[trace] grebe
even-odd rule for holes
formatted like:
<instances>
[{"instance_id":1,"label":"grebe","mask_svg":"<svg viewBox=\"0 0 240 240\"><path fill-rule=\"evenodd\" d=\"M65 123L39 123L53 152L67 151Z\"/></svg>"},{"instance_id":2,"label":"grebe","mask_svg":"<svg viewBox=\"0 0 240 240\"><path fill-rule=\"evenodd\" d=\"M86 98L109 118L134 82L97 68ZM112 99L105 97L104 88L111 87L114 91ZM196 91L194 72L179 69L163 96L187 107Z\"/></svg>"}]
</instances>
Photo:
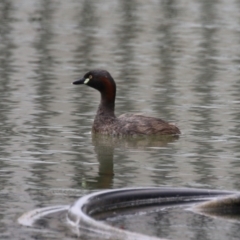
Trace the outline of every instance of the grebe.
<instances>
[{"instance_id":1,"label":"grebe","mask_svg":"<svg viewBox=\"0 0 240 240\"><path fill-rule=\"evenodd\" d=\"M157 118L145 116L138 114L124 114L116 117L114 112L115 108L116 85L114 80L108 71L104 70L93 70L86 73L82 79L73 82L73 84L84 84L89 86L97 90L101 93L101 101L96 114L92 128L92 133L98 133L107 135L120 136L147 135L173 135L180 134L180 130L173 124Z\"/></svg>"}]
</instances>

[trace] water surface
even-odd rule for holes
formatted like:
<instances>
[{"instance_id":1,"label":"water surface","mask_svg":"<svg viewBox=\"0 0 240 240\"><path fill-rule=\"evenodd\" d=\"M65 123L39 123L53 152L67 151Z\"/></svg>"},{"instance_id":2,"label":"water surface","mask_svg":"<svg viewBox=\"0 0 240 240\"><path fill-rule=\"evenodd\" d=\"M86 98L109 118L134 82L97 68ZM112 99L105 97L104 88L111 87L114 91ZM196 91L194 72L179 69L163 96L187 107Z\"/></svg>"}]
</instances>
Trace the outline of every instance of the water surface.
<instances>
[{"instance_id":1,"label":"water surface","mask_svg":"<svg viewBox=\"0 0 240 240\"><path fill-rule=\"evenodd\" d=\"M240 5L238 1L216 0L191 1L185 0L176 1L152 0L147 3L141 0L65 1L17 1L5 0L0 2L0 129L1 133L0 144L0 196L1 217L0 222L0 239L33 239L37 237L46 239L72 238L71 234L66 236L66 230L56 226L57 231L50 231L47 226L42 229L27 229L18 225L16 220L22 213L35 208L55 205L70 204L79 197L94 190L138 186L163 186L211 188L231 190L239 190L240 154L240 112L239 108L240 76L240 19L239 15ZM171 141L99 141L90 137L91 126L99 100L99 94L92 89L82 86L72 86L71 82L80 77L87 71L94 68L103 68L108 70L117 81L116 115L126 112L140 112L177 123L183 135L177 140ZM171 228L165 228L164 237L172 238L179 235L172 234ZM239 231L239 223L231 231ZM198 239L194 233L192 239ZM197 223L189 220L191 225Z\"/></svg>"}]
</instances>

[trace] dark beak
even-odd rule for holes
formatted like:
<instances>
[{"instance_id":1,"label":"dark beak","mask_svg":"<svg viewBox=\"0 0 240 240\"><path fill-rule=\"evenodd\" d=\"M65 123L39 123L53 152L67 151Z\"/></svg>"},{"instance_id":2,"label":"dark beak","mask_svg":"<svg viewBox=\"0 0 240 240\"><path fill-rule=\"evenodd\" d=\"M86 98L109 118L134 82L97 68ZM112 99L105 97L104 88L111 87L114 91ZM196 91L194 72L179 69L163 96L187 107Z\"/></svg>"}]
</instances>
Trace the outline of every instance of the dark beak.
<instances>
[{"instance_id":1,"label":"dark beak","mask_svg":"<svg viewBox=\"0 0 240 240\"><path fill-rule=\"evenodd\" d=\"M72 83L72 84L76 84L74 85L79 84L84 84L85 78L83 78L78 80L77 80Z\"/></svg>"}]
</instances>

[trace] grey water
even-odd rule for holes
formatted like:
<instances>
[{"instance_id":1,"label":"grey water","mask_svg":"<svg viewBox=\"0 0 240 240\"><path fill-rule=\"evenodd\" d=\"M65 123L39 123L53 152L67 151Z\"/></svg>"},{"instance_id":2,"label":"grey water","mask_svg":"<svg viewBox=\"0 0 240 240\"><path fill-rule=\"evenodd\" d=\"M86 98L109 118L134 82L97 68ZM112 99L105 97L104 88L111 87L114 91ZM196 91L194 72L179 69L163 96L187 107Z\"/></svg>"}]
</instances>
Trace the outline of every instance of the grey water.
<instances>
[{"instance_id":1,"label":"grey water","mask_svg":"<svg viewBox=\"0 0 240 240\"><path fill-rule=\"evenodd\" d=\"M0 197L0 239L75 239L71 234L66 236L65 228L55 225L55 231L49 229L48 224L43 224L41 229L28 228L18 225L17 218L27 211L37 208L58 205L69 205L79 197L96 190L125 187L158 186L191 187L233 190L240 190L240 64L240 2L235 0L168 0L118 0L114 1L72 0L39 0L0 0ZM116 115L128 112L140 112L176 123L182 132L181 138L174 140L139 140L92 139L91 126L99 101L99 93L85 86L74 86L70 83L77 79L89 70L101 67L109 71L117 82ZM164 215L164 230L162 235L153 227L158 225L159 218L150 218L151 233L155 232L157 236L177 239L180 231L166 226L174 225L170 215ZM200 236L200 229L184 228L185 234L181 239L206 239L208 228L205 229L205 235ZM186 225L197 226L209 225L200 218L188 217ZM228 228L229 239L236 239L234 233L239 232L240 226L239 222ZM133 230L135 221L129 220L126 225Z\"/></svg>"}]
</instances>

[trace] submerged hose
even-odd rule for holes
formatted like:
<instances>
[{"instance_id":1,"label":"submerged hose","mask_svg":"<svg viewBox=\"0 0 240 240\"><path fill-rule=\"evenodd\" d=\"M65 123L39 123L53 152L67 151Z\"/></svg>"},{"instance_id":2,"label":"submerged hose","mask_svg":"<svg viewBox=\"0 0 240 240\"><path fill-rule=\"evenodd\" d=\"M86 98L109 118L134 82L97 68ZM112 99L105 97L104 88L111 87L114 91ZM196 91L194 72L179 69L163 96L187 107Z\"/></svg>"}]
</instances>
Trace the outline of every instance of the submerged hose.
<instances>
[{"instance_id":1,"label":"submerged hose","mask_svg":"<svg viewBox=\"0 0 240 240\"><path fill-rule=\"evenodd\" d=\"M105 238L117 240L118 239L131 240L135 239L154 240L159 240L159 238L147 236L113 227L102 222L95 220L94 217L98 214L104 213L110 211L132 208L136 207L155 206L161 207L162 206L168 206L182 204L191 204L211 200L216 197L236 194L236 192L201 189L177 188L157 188L134 188L110 190L103 191L90 194L83 197L78 200L69 208L67 216L68 223L75 228L75 231L79 236L83 235L81 229L91 229L97 235L100 233L104 234Z\"/></svg>"},{"instance_id":2,"label":"submerged hose","mask_svg":"<svg viewBox=\"0 0 240 240\"><path fill-rule=\"evenodd\" d=\"M202 214L213 216L232 216L240 214L240 196L239 192L202 189L176 188L166 188L147 187L143 188L131 188L108 190L94 193L81 197L71 206L55 206L37 209L31 211L22 215L18 220L21 225L32 226L40 219L49 215L61 212L67 212L67 222L71 225L71 230L82 239L89 239L89 235L92 239L127 240L159 240L160 238L148 236L113 227L95 219L100 215L106 217L113 215L118 210L140 210L136 208L147 207L156 207L160 208L173 207L177 205L193 206L193 211Z\"/></svg>"}]
</instances>

